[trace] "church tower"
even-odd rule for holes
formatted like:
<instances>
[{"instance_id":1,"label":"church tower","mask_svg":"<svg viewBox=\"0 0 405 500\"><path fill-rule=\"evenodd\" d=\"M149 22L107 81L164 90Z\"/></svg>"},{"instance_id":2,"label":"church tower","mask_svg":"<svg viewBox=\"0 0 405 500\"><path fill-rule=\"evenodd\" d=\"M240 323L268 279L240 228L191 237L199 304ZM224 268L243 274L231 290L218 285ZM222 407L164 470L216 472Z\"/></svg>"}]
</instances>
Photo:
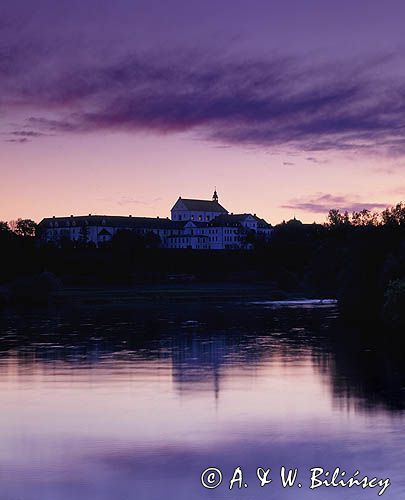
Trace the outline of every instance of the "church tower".
<instances>
[{"instance_id":1,"label":"church tower","mask_svg":"<svg viewBox=\"0 0 405 500\"><path fill-rule=\"evenodd\" d=\"M216 189L217 188L215 188L212 199L212 201L217 202L218 202L218 195Z\"/></svg>"}]
</instances>

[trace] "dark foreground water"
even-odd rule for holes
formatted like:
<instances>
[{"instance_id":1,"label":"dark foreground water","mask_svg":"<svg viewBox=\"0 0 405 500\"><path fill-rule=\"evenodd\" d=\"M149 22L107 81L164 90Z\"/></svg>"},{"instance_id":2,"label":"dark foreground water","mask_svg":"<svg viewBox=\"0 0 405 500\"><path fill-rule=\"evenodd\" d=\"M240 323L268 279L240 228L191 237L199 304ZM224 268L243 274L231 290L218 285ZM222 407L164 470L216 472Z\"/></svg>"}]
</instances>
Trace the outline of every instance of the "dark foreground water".
<instances>
[{"instance_id":1,"label":"dark foreground water","mask_svg":"<svg viewBox=\"0 0 405 500\"><path fill-rule=\"evenodd\" d=\"M206 304L190 303L126 306L95 306L74 310L3 313L0 317L0 496L1 500L144 500L245 499L377 499L379 489L328 487L309 490L310 468L319 467L332 471L339 466L349 477L358 469L364 477L390 478L392 484L381 498L405 500L405 379L402 347L384 338L384 332L370 333L341 327L333 306L279 307L245 301L241 303ZM224 482L216 489L204 489L200 482L201 472L211 466L221 469ZM280 488L279 467L298 468L302 487ZM229 489L229 479L239 465L247 487ZM256 468L271 468L272 483L262 488L256 476Z\"/></svg>"}]
</instances>

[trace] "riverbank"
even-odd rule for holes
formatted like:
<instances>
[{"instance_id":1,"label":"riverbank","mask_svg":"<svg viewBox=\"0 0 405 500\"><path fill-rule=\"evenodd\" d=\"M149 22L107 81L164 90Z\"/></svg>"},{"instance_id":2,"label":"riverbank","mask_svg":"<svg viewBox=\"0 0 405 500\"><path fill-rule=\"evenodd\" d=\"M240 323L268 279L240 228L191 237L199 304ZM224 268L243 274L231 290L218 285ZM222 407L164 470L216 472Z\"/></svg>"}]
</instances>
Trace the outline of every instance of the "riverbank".
<instances>
[{"instance_id":1,"label":"riverbank","mask_svg":"<svg viewBox=\"0 0 405 500\"><path fill-rule=\"evenodd\" d=\"M308 298L298 294L294 294L282 291L271 285L261 284L215 283L189 283L187 284L165 284L139 285L124 287L67 287L52 294L51 300L57 304L66 303L99 304L107 303L156 302L160 301L171 302L203 301L207 302L245 300L287 300Z\"/></svg>"},{"instance_id":2,"label":"riverbank","mask_svg":"<svg viewBox=\"0 0 405 500\"><path fill-rule=\"evenodd\" d=\"M129 304L137 302L146 302L150 303L162 301L167 302L219 302L241 300L264 301L304 300L318 298L299 292L290 292L279 289L274 283L245 283L223 282L202 283L198 282L179 283L141 284L125 286L61 286L48 276L29 283L24 287L2 287L1 294L3 307L9 305L18 305L53 304L57 305L70 304L82 305L90 304ZM41 286L39 291L38 282Z\"/></svg>"}]
</instances>

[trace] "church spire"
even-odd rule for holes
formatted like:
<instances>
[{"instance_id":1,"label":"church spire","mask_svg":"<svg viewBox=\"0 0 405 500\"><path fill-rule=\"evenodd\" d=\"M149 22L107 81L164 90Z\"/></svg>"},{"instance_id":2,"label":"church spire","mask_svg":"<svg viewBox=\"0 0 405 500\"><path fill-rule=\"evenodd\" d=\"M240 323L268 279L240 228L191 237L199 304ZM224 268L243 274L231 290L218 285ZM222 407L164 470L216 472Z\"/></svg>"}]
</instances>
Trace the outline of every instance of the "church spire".
<instances>
[{"instance_id":1,"label":"church spire","mask_svg":"<svg viewBox=\"0 0 405 500\"><path fill-rule=\"evenodd\" d=\"M216 187L215 187L212 199L214 202L218 202L218 195L216 189Z\"/></svg>"}]
</instances>

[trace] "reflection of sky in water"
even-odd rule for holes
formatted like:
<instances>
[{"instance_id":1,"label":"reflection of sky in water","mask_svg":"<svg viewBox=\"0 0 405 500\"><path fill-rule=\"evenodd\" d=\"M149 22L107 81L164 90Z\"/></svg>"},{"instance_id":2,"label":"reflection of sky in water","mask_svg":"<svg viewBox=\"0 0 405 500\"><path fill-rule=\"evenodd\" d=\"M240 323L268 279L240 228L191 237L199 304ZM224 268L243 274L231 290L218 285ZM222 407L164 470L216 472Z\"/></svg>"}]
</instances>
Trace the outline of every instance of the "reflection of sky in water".
<instances>
[{"instance_id":1,"label":"reflection of sky in water","mask_svg":"<svg viewBox=\"0 0 405 500\"><path fill-rule=\"evenodd\" d=\"M404 383L396 365L389 365L388 376L376 353L378 348L364 350L361 339L358 345L342 331L336 336L333 315L329 309L281 312L250 305L250 307L228 305L224 307L182 305L127 311L93 311L33 316L26 320L13 316L2 320L2 355L0 359L0 387L2 398L0 417L0 482L3 499L45 500L133 498L137 499L254 498L337 498L341 499L378 498L376 490L321 489L311 493L307 488L310 466L342 467L350 474L359 468L363 473L391 478L393 485L383 497L399 500L405 497L405 443L401 396ZM227 479L234 467L241 466L247 473L248 490L228 492L225 485L214 491L203 490L199 485L199 473L209 465L223 468ZM253 478L256 466L272 467L275 480L280 465L300 467L304 488L281 490L277 482L261 490ZM386 352L384 359L389 362L391 354Z\"/></svg>"}]
</instances>

